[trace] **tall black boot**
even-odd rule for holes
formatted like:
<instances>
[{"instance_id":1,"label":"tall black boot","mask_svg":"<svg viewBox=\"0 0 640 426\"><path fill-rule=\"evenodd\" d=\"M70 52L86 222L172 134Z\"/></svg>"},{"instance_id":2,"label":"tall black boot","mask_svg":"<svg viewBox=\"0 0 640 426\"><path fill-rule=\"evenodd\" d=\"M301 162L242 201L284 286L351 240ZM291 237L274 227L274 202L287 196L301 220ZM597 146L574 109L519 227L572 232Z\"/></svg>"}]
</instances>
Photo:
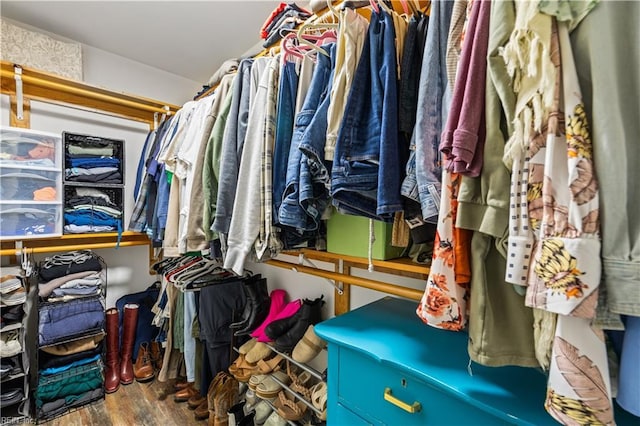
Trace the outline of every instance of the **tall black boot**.
<instances>
[{"instance_id":1,"label":"tall black boot","mask_svg":"<svg viewBox=\"0 0 640 426\"><path fill-rule=\"evenodd\" d=\"M256 285L261 278L261 274L257 274L247 278L243 282L243 288L245 292L247 302L246 302L241 316L239 320L235 322L230 324L229 327L233 329L241 329L245 328L250 316L252 307L250 303L248 303L248 295L247 286Z\"/></svg>"},{"instance_id":2,"label":"tall black boot","mask_svg":"<svg viewBox=\"0 0 640 426\"><path fill-rule=\"evenodd\" d=\"M240 336L249 334L265 320L269 312L271 300L269 296L265 277L260 279L255 285L248 285L244 287L247 292L247 303L250 307L251 310L248 318L244 326L235 332L235 336Z\"/></svg>"}]
</instances>

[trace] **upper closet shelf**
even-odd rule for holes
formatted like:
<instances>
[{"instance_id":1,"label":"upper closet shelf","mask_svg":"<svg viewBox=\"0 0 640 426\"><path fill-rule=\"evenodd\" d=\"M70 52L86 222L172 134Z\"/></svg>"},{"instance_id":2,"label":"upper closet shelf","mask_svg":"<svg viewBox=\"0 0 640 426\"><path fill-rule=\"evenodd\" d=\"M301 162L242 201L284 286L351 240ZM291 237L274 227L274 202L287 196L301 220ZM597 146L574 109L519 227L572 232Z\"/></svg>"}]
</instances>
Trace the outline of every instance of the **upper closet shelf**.
<instances>
[{"instance_id":1,"label":"upper closet shelf","mask_svg":"<svg viewBox=\"0 0 640 426\"><path fill-rule=\"evenodd\" d=\"M116 243L117 233L72 234L67 234L49 238L35 239L31 239L27 241L1 241L1 246L0 255L4 256L21 255L23 248L29 253L47 253L76 250L109 248L146 245L144 246L150 246L150 241L147 234L128 231L122 233L119 245Z\"/></svg>"},{"instance_id":2,"label":"upper closet shelf","mask_svg":"<svg viewBox=\"0 0 640 426\"><path fill-rule=\"evenodd\" d=\"M2 61L0 71L2 93L18 97L22 97L26 100L32 99L49 103L78 106L90 110L95 110L112 115L146 123L153 127L158 120L158 114L172 114L179 110L180 106L170 104L142 97L109 90L72 80L60 77L41 71ZM30 126L12 122L12 126L25 127ZM16 103L21 104L21 100L17 98ZM12 112L17 111L12 104Z\"/></svg>"}]
</instances>

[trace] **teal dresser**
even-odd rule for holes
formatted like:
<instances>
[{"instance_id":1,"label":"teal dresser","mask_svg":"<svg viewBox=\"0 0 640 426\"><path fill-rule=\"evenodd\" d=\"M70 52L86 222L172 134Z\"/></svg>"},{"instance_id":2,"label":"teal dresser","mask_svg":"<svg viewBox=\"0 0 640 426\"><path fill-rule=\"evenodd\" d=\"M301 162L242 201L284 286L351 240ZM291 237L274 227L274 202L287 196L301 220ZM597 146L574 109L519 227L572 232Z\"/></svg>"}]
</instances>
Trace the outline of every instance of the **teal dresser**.
<instances>
[{"instance_id":1,"label":"teal dresser","mask_svg":"<svg viewBox=\"0 0 640 426\"><path fill-rule=\"evenodd\" d=\"M447 425L558 425L544 410L546 378L542 372L531 368L509 367L493 368L469 363L466 334L435 329L422 323L415 313L417 302L387 297L316 325L315 332L328 342L328 425ZM619 425L631 425L629 417L617 418Z\"/></svg>"}]
</instances>

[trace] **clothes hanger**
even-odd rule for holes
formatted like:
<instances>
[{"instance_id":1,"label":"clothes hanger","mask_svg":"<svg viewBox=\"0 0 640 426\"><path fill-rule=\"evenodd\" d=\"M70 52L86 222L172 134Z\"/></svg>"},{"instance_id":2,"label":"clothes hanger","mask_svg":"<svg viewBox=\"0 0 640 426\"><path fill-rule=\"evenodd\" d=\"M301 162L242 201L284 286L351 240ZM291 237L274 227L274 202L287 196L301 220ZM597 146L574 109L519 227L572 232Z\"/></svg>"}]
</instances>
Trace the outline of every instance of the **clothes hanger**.
<instances>
[{"instance_id":1,"label":"clothes hanger","mask_svg":"<svg viewBox=\"0 0 640 426\"><path fill-rule=\"evenodd\" d=\"M194 261L190 262L182 268L167 277L168 281L175 284L180 278L180 277L184 276L189 273L197 271L207 266L207 260L199 256L194 259Z\"/></svg>"},{"instance_id":2,"label":"clothes hanger","mask_svg":"<svg viewBox=\"0 0 640 426\"><path fill-rule=\"evenodd\" d=\"M376 13L380 13L380 10L378 6L377 0L370 0L370 4L372 8Z\"/></svg>"},{"instance_id":3,"label":"clothes hanger","mask_svg":"<svg viewBox=\"0 0 640 426\"><path fill-rule=\"evenodd\" d=\"M189 281L212 273L217 270L221 271L220 272L224 271L221 267L220 263L216 261L209 261L205 260L205 261L199 264L199 266L188 268L182 271L178 274L173 277L173 283L177 286L182 286Z\"/></svg>"},{"instance_id":4,"label":"clothes hanger","mask_svg":"<svg viewBox=\"0 0 640 426\"><path fill-rule=\"evenodd\" d=\"M293 44L297 38L297 34L294 32L290 32L281 40L281 49L285 52L283 56L283 60L287 61L287 55L292 56L290 57L302 59L305 55L299 51L299 46Z\"/></svg>"},{"instance_id":5,"label":"clothes hanger","mask_svg":"<svg viewBox=\"0 0 640 426\"><path fill-rule=\"evenodd\" d=\"M176 264L171 270L167 271L164 275L166 280L172 282L171 277L182 270L191 266L200 260L197 258L190 257L186 257Z\"/></svg>"},{"instance_id":6,"label":"clothes hanger","mask_svg":"<svg viewBox=\"0 0 640 426\"><path fill-rule=\"evenodd\" d=\"M333 16L339 19L340 18L340 14L338 10L337 9L333 7L333 1L331 0L327 0L327 7L329 11L333 14Z\"/></svg>"},{"instance_id":7,"label":"clothes hanger","mask_svg":"<svg viewBox=\"0 0 640 426\"><path fill-rule=\"evenodd\" d=\"M411 14L409 11L408 3L407 0L400 0L400 3L402 7L403 11L406 16L410 16Z\"/></svg>"},{"instance_id":8,"label":"clothes hanger","mask_svg":"<svg viewBox=\"0 0 640 426\"><path fill-rule=\"evenodd\" d=\"M396 12L392 10L394 9L389 8L389 7L385 2L384 0L377 0L377 3L389 14L395 13Z\"/></svg>"},{"instance_id":9,"label":"clothes hanger","mask_svg":"<svg viewBox=\"0 0 640 426\"><path fill-rule=\"evenodd\" d=\"M303 45L307 46L313 50L328 57L329 57L328 52L315 44L307 40L304 33L306 30L313 29L334 29L338 27L338 24L334 23L304 23L300 28L297 34L298 42Z\"/></svg>"}]
</instances>

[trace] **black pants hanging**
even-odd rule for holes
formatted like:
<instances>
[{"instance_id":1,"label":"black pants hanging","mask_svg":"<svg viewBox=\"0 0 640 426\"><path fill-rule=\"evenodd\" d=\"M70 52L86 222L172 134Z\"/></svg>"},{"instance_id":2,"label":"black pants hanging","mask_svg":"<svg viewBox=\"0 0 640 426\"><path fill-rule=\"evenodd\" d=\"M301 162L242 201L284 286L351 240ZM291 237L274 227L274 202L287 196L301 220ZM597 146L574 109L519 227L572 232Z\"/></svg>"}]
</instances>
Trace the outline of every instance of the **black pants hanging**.
<instances>
[{"instance_id":1,"label":"black pants hanging","mask_svg":"<svg viewBox=\"0 0 640 426\"><path fill-rule=\"evenodd\" d=\"M203 287L199 293L198 314L200 325L200 337L203 344L203 355L201 377L202 381L200 391L202 396L206 396L210 383L217 373L221 371L226 371L235 357L231 353L231 346L234 340L233 333L229 326L244 308L246 301L241 278L230 282ZM236 344L240 344L247 340L247 336L237 340Z\"/></svg>"}]
</instances>

